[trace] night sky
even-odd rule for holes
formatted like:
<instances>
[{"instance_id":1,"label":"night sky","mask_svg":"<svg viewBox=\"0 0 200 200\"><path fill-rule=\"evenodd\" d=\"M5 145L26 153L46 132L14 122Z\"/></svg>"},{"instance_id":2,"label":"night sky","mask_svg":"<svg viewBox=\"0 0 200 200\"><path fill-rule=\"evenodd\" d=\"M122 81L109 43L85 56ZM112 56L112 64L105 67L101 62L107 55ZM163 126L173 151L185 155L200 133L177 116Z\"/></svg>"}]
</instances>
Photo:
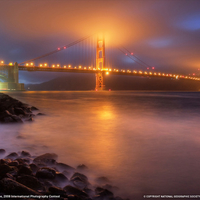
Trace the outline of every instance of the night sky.
<instances>
[{"instance_id":1,"label":"night sky","mask_svg":"<svg viewBox=\"0 0 200 200\"><path fill-rule=\"evenodd\" d=\"M106 32L106 39L107 45L122 44L141 59L150 65L155 67L155 71L177 72L185 74L194 73L198 74L200 66L200 0L106 0L23 0L0 0L0 60L3 60L7 63L16 61L21 62L39 56L87 35L96 32L103 30ZM59 75L47 73L44 78L44 73L34 73L20 72L20 82L31 83L37 83L54 78Z\"/></svg>"}]
</instances>

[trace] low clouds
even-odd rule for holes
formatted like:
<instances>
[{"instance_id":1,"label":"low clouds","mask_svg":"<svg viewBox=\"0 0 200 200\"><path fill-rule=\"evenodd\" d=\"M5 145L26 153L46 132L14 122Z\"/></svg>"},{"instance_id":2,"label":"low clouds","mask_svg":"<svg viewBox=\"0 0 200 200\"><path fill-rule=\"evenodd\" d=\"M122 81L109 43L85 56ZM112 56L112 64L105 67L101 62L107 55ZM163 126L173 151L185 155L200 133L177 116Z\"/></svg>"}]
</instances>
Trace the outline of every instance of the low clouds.
<instances>
[{"instance_id":1,"label":"low clouds","mask_svg":"<svg viewBox=\"0 0 200 200\"><path fill-rule=\"evenodd\" d=\"M144 61L162 71L175 70L181 70L186 73L195 72L200 66L200 59L199 55L200 51L200 0L158 0L110 0L106 1L98 0L76 0L72 1L54 0L19 0L15 1L9 0L0 0L0 6L1 10L0 15L0 59L10 62L19 62L39 56L91 33L104 29L106 32L106 43L107 47L114 44L122 44ZM126 63L133 64L133 69L137 64L130 60L130 63L127 58L121 59ZM23 78L28 80L28 74L24 74Z\"/></svg>"}]
</instances>

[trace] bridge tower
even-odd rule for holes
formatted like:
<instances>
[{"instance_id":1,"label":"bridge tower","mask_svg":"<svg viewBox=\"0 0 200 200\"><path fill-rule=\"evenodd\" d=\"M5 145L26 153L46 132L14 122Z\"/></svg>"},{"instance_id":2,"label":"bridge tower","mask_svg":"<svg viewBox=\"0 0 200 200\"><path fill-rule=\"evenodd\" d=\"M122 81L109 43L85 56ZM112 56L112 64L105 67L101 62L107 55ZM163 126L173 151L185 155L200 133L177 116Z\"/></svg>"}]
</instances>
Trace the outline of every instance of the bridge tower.
<instances>
[{"instance_id":1,"label":"bridge tower","mask_svg":"<svg viewBox=\"0 0 200 200\"><path fill-rule=\"evenodd\" d=\"M96 70L103 70L105 67L105 39L103 34L102 36L98 36L97 39L96 56ZM105 88L104 81L104 73L103 71L101 72L96 73L96 86L95 90L103 90Z\"/></svg>"}]
</instances>

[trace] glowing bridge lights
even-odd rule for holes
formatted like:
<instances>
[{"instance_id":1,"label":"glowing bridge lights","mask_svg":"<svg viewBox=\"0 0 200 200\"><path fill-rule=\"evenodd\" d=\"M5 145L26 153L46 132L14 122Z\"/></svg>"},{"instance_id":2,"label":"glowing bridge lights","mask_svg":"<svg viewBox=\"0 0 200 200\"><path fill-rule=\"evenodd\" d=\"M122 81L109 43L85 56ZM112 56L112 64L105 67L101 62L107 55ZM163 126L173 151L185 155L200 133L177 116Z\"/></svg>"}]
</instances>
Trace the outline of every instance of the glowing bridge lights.
<instances>
[{"instance_id":1,"label":"glowing bridge lights","mask_svg":"<svg viewBox=\"0 0 200 200\"><path fill-rule=\"evenodd\" d=\"M30 63L31 66L33 66L33 63Z\"/></svg>"},{"instance_id":2,"label":"glowing bridge lights","mask_svg":"<svg viewBox=\"0 0 200 200\"><path fill-rule=\"evenodd\" d=\"M79 69L83 68L81 67L83 66L79 66Z\"/></svg>"},{"instance_id":3,"label":"glowing bridge lights","mask_svg":"<svg viewBox=\"0 0 200 200\"><path fill-rule=\"evenodd\" d=\"M71 68L71 65L68 65L68 68Z\"/></svg>"},{"instance_id":4,"label":"glowing bridge lights","mask_svg":"<svg viewBox=\"0 0 200 200\"><path fill-rule=\"evenodd\" d=\"M60 67L59 63L58 65L57 63L57 67Z\"/></svg>"},{"instance_id":5,"label":"glowing bridge lights","mask_svg":"<svg viewBox=\"0 0 200 200\"><path fill-rule=\"evenodd\" d=\"M66 68L66 65L63 67Z\"/></svg>"},{"instance_id":6,"label":"glowing bridge lights","mask_svg":"<svg viewBox=\"0 0 200 200\"><path fill-rule=\"evenodd\" d=\"M60 49L61 48L57 48L58 52Z\"/></svg>"},{"instance_id":7,"label":"glowing bridge lights","mask_svg":"<svg viewBox=\"0 0 200 200\"><path fill-rule=\"evenodd\" d=\"M42 67L44 65L41 64L38 66Z\"/></svg>"},{"instance_id":8,"label":"glowing bridge lights","mask_svg":"<svg viewBox=\"0 0 200 200\"><path fill-rule=\"evenodd\" d=\"M11 66L14 64L11 62L8 64Z\"/></svg>"},{"instance_id":9,"label":"glowing bridge lights","mask_svg":"<svg viewBox=\"0 0 200 200\"><path fill-rule=\"evenodd\" d=\"M85 70L88 68L84 67L84 71Z\"/></svg>"},{"instance_id":10,"label":"glowing bridge lights","mask_svg":"<svg viewBox=\"0 0 200 200\"><path fill-rule=\"evenodd\" d=\"M63 48L66 49L66 47Z\"/></svg>"},{"instance_id":11,"label":"glowing bridge lights","mask_svg":"<svg viewBox=\"0 0 200 200\"><path fill-rule=\"evenodd\" d=\"M133 55L133 53L130 54Z\"/></svg>"},{"instance_id":12,"label":"glowing bridge lights","mask_svg":"<svg viewBox=\"0 0 200 200\"><path fill-rule=\"evenodd\" d=\"M29 63L26 63L26 66L29 66Z\"/></svg>"},{"instance_id":13,"label":"glowing bridge lights","mask_svg":"<svg viewBox=\"0 0 200 200\"><path fill-rule=\"evenodd\" d=\"M142 74L144 72L140 71L139 70L139 74Z\"/></svg>"},{"instance_id":14,"label":"glowing bridge lights","mask_svg":"<svg viewBox=\"0 0 200 200\"><path fill-rule=\"evenodd\" d=\"M106 72L106 75L109 75L109 72Z\"/></svg>"},{"instance_id":15,"label":"glowing bridge lights","mask_svg":"<svg viewBox=\"0 0 200 200\"><path fill-rule=\"evenodd\" d=\"M4 64L4 61L1 61L0 63L3 64Z\"/></svg>"},{"instance_id":16,"label":"glowing bridge lights","mask_svg":"<svg viewBox=\"0 0 200 200\"><path fill-rule=\"evenodd\" d=\"M53 63L52 67L55 68L55 65Z\"/></svg>"}]
</instances>

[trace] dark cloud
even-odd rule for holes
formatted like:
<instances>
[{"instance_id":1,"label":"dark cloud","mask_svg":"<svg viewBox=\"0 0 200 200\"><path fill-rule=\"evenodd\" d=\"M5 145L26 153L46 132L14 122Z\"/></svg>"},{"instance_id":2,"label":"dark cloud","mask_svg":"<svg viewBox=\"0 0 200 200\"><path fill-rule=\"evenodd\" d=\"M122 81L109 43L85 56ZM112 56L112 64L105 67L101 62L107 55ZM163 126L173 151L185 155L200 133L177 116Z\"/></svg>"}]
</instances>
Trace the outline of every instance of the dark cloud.
<instances>
[{"instance_id":1,"label":"dark cloud","mask_svg":"<svg viewBox=\"0 0 200 200\"><path fill-rule=\"evenodd\" d=\"M162 71L168 71L184 73L196 72L200 65L200 13L200 0L100 0L27 0L0 0L0 59L6 60L6 62L15 61L19 62L39 56L84 36L103 29L106 31L106 39L107 49L110 45L117 44L122 44L132 51L140 58L151 65ZM29 74L21 73L22 80L40 81L42 78L38 73L38 79L31 78ZM136 65L133 61L129 61L122 56L121 60L134 66ZM52 76L46 75L45 79L52 78Z\"/></svg>"}]
</instances>

